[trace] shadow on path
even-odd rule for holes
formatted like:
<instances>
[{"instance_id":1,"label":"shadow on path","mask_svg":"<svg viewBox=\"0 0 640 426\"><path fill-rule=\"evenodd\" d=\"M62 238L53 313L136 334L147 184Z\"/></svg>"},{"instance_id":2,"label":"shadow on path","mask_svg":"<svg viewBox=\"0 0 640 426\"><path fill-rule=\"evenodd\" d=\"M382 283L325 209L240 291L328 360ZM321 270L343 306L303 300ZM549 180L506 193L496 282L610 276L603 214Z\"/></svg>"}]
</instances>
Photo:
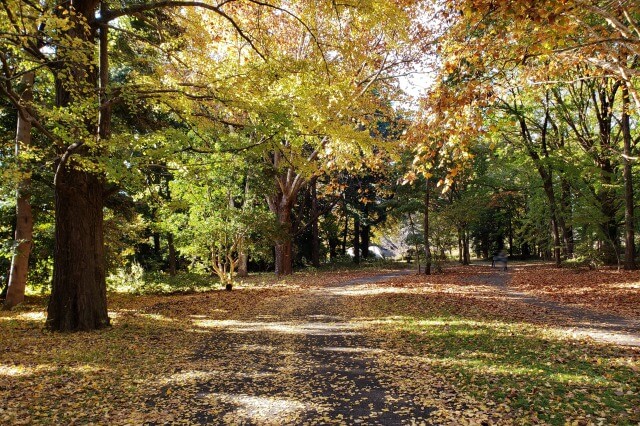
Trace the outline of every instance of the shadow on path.
<instances>
[{"instance_id":1,"label":"shadow on path","mask_svg":"<svg viewBox=\"0 0 640 426\"><path fill-rule=\"evenodd\" d=\"M281 317L275 312L245 320L220 321L211 325L213 334L211 341L194 355L194 362L202 365L204 370L215 361L216 373L203 375L190 392L195 392L192 421L201 424L229 423L246 425L261 424L346 424L386 425L425 424L434 408L424 406L419 398L390 384L391 371L387 371L378 359L383 351L379 343L367 337L356 325L339 316L327 315L327 306L340 303L340 293L334 290L344 287L379 282L414 272L402 270L343 282L309 292L307 298L290 303L303 303L292 316ZM278 303L288 304L286 298Z\"/></svg>"},{"instance_id":2,"label":"shadow on path","mask_svg":"<svg viewBox=\"0 0 640 426\"><path fill-rule=\"evenodd\" d=\"M640 321L632 320L614 315L604 314L587 309L542 299L529 293L521 292L509 287L512 272L505 272L487 265L487 272L466 278L469 282L490 285L496 288L503 295L510 299L528 304L535 307L548 310L565 316L573 320L573 324L564 329L577 336L588 336L598 341L631 346L640 346Z\"/></svg>"}]
</instances>

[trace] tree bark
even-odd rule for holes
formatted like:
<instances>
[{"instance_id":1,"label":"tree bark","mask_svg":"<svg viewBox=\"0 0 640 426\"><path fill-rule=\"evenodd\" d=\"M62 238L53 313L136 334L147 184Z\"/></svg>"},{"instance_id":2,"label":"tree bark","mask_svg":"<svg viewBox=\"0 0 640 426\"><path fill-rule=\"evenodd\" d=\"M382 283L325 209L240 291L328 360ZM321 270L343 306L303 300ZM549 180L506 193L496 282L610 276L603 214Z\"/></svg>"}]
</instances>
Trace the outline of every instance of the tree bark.
<instances>
[{"instance_id":1,"label":"tree bark","mask_svg":"<svg viewBox=\"0 0 640 426\"><path fill-rule=\"evenodd\" d=\"M12 259L6 298L4 304L4 309L11 309L24 301L29 259L32 246L33 230L33 216L30 202L31 192L31 181L30 174L24 170L26 176L20 179L17 190L15 245L15 252ZM15 151L16 158L19 158L21 152L28 148L31 143L31 122L19 113L17 120ZM33 86L35 77L34 72L29 72L23 76L24 90L22 94L22 101L27 104L33 102Z\"/></svg>"},{"instance_id":2,"label":"tree bark","mask_svg":"<svg viewBox=\"0 0 640 426\"><path fill-rule=\"evenodd\" d=\"M431 268L432 258L431 253L429 233L430 233L429 226L430 226L429 217L430 195L429 178L427 178L426 181L424 204L424 239L425 261L425 274L430 276L431 272Z\"/></svg>"},{"instance_id":3,"label":"tree bark","mask_svg":"<svg viewBox=\"0 0 640 426\"><path fill-rule=\"evenodd\" d=\"M360 218L356 215L354 219L354 235L353 244L354 260L353 258L355 264L360 264L361 257L360 248L361 250L360 243Z\"/></svg>"},{"instance_id":4,"label":"tree bark","mask_svg":"<svg viewBox=\"0 0 640 426\"><path fill-rule=\"evenodd\" d=\"M282 230L281 234L275 245L275 275L280 276L290 275L293 273L292 254L291 225L291 206L286 203L280 203L278 206L277 217Z\"/></svg>"},{"instance_id":5,"label":"tree bark","mask_svg":"<svg viewBox=\"0 0 640 426\"><path fill-rule=\"evenodd\" d=\"M369 258L369 252L371 233L371 226L369 225L364 225L362 226L361 227L361 243L362 257L366 259L367 258Z\"/></svg>"},{"instance_id":6,"label":"tree bark","mask_svg":"<svg viewBox=\"0 0 640 426\"><path fill-rule=\"evenodd\" d=\"M238 256L238 265L237 276L242 278L247 277L248 277L248 256L246 248L242 248L239 253Z\"/></svg>"},{"instance_id":7,"label":"tree bark","mask_svg":"<svg viewBox=\"0 0 640 426\"><path fill-rule=\"evenodd\" d=\"M108 326L110 322L107 309L103 231L104 181L100 175L83 170L74 162L72 156L89 156L89 152L83 145L83 141L79 140L59 153L54 181L55 215L55 240L52 290L48 307L46 324L49 329L60 331L92 330ZM108 139L110 131L110 111L106 97L106 90L108 71L107 40L106 26L103 26L100 35L100 72L98 77L91 64L74 65L70 60L65 62L70 72L71 82L77 85L80 92L99 85L101 109L97 127L88 120L86 124L89 134L98 135L100 139ZM66 4L66 8L73 8L77 15L87 21L93 21L99 0L86 0ZM75 101L69 89L70 82L56 78L56 107L67 107ZM92 44L95 32L87 32L80 18L67 33L69 37Z\"/></svg>"},{"instance_id":8,"label":"tree bark","mask_svg":"<svg viewBox=\"0 0 640 426\"><path fill-rule=\"evenodd\" d=\"M574 244L573 227L567 224L567 218L570 222L572 215L571 200L570 202L571 194L571 188L569 183L566 178L562 177L561 180L561 216L566 220L562 220L561 227L566 257L569 258L573 258L574 250Z\"/></svg>"},{"instance_id":9,"label":"tree bark","mask_svg":"<svg viewBox=\"0 0 640 426\"><path fill-rule=\"evenodd\" d=\"M320 248L318 210L317 187L317 178L313 178L310 183L311 201L311 216L312 220L311 229L312 233L311 256L312 265L316 268L320 266Z\"/></svg>"},{"instance_id":10,"label":"tree bark","mask_svg":"<svg viewBox=\"0 0 640 426\"><path fill-rule=\"evenodd\" d=\"M464 229L463 234L463 265L469 265L470 263L470 238L469 231Z\"/></svg>"},{"instance_id":11,"label":"tree bark","mask_svg":"<svg viewBox=\"0 0 640 426\"><path fill-rule=\"evenodd\" d=\"M628 87L625 83L623 86L623 102L622 125L624 148L624 167L623 172L625 188L624 194L625 202L625 258L624 269L629 270L635 270L637 267L635 261L634 209L633 186L632 168L631 161L631 139L630 118L629 113L630 103Z\"/></svg>"},{"instance_id":12,"label":"tree bark","mask_svg":"<svg viewBox=\"0 0 640 426\"><path fill-rule=\"evenodd\" d=\"M460 264L463 264L463 231L461 227L458 227L458 260Z\"/></svg>"},{"instance_id":13,"label":"tree bark","mask_svg":"<svg viewBox=\"0 0 640 426\"><path fill-rule=\"evenodd\" d=\"M48 306L47 327L53 330L64 331L93 330L110 325L107 310L103 236L103 182L98 176L66 166L59 174L55 188L55 209L56 207L54 269L52 290Z\"/></svg>"},{"instance_id":14,"label":"tree bark","mask_svg":"<svg viewBox=\"0 0 640 426\"><path fill-rule=\"evenodd\" d=\"M513 258L513 239L514 235L513 230L513 223L512 214L510 214L509 219L508 239L509 247L509 256Z\"/></svg>"},{"instance_id":15,"label":"tree bark","mask_svg":"<svg viewBox=\"0 0 640 426\"><path fill-rule=\"evenodd\" d=\"M345 220L342 238L342 243L341 252L342 256L346 256L347 247L347 243L349 227L349 218L346 206L346 200L343 205L343 210L345 218Z\"/></svg>"},{"instance_id":16,"label":"tree bark","mask_svg":"<svg viewBox=\"0 0 640 426\"><path fill-rule=\"evenodd\" d=\"M530 157L533 161L543 182L543 188L549 203L552 234L554 247L553 252L556 265L560 266L562 261L561 254L561 243L559 229L559 221L561 221L561 216L557 208L557 204L553 184L553 171L550 165L544 163L541 158L539 153L534 149L534 141L531 135L526 120L521 114L518 118L520 126L520 130L523 141ZM547 134L550 118L547 110L541 132L541 151L545 159L549 158L547 146Z\"/></svg>"}]
</instances>

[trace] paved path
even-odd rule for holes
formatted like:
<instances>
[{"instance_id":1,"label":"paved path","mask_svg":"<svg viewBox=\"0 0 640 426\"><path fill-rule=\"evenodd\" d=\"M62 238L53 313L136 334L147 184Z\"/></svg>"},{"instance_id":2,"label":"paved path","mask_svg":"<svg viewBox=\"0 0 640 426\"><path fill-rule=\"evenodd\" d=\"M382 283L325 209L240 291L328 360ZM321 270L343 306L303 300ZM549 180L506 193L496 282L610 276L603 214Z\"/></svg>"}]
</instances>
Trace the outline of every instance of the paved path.
<instances>
[{"instance_id":1,"label":"paved path","mask_svg":"<svg viewBox=\"0 0 640 426\"><path fill-rule=\"evenodd\" d=\"M526 303L532 306L561 314L573 321L571 325L564 330L576 336L588 336L598 341L631 346L640 346L640 321L625 318L613 315L604 314L579 307L542 299L531 294L519 291L509 287L511 272L505 272L493 267L490 274L476 275L467 279L472 282L488 284L493 286L504 295L513 300Z\"/></svg>"}]
</instances>

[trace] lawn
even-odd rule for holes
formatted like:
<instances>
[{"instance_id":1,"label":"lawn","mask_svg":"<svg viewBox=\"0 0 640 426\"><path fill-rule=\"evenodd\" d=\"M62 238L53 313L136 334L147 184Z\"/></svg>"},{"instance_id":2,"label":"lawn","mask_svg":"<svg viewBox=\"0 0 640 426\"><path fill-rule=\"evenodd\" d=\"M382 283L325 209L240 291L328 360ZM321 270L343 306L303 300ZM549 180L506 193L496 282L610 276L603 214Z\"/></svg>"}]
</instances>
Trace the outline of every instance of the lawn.
<instances>
[{"instance_id":1,"label":"lawn","mask_svg":"<svg viewBox=\"0 0 640 426\"><path fill-rule=\"evenodd\" d=\"M601 343L575 336L571 318L505 298L495 288L469 279L487 269L453 267L431 277L407 275L385 281L336 286L340 282L384 272L379 270L325 271L298 274L284 282L256 278L231 292L216 290L170 294L109 294L112 328L91 333L55 334L43 331L45 299L31 296L18 310L0 313L0 422L4 424L148 424L225 422L239 424L350 424L356 420L368 423L399 406L393 399L423 410L426 424L637 424L640 420L640 348ZM309 356L321 349L311 338L328 323L312 319L318 316L333 318L330 326L339 330L333 338L348 356L337 363L361 357L368 363L361 377L368 377L386 392L383 404L350 418L350 399L355 392L348 380L333 373L319 379L330 382L335 379L334 394L324 399L313 388L319 369L310 379L299 372L315 361ZM513 271L513 282L518 283L528 274L538 274L537 266ZM617 275L625 290L630 279L625 273ZM560 282L566 271L557 271Z\"/></svg>"}]
</instances>

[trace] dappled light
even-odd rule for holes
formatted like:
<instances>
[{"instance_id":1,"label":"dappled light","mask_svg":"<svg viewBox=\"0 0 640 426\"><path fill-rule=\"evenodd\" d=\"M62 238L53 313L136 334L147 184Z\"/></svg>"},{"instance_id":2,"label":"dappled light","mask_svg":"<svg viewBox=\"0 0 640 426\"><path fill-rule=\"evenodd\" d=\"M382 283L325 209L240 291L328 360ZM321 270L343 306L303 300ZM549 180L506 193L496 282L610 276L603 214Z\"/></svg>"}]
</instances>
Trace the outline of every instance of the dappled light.
<instances>
[{"instance_id":1,"label":"dappled light","mask_svg":"<svg viewBox=\"0 0 640 426\"><path fill-rule=\"evenodd\" d=\"M222 321L206 320L198 320L193 322L197 326L205 328L220 328L226 331L239 333L254 332L271 332L287 334L320 335L352 335L356 334L352 325L341 323L325 323L303 322L298 323L268 322L250 322L231 320Z\"/></svg>"},{"instance_id":2,"label":"dappled light","mask_svg":"<svg viewBox=\"0 0 640 426\"><path fill-rule=\"evenodd\" d=\"M296 420L303 411L307 410L307 405L295 400L279 398L218 393L213 393L208 395L198 395L202 398L209 400L214 403L230 404L234 407L233 411L229 412L223 419L233 422L240 421L244 419L262 424L275 424L290 423Z\"/></svg>"},{"instance_id":3,"label":"dappled light","mask_svg":"<svg viewBox=\"0 0 640 426\"><path fill-rule=\"evenodd\" d=\"M637 166L640 158L640 0L351 0L76 0L70 1L2 0L0 16L0 425L323 425L563 426L640 425L640 262Z\"/></svg>"},{"instance_id":4,"label":"dappled light","mask_svg":"<svg viewBox=\"0 0 640 426\"><path fill-rule=\"evenodd\" d=\"M638 335L630 332L626 341L616 341L612 332L607 344L595 342L584 320L504 294L509 282L492 283L493 277L516 276L524 271L501 275L480 267L461 271L457 268L429 277L406 274L367 283L370 272L359 277L345 273L343 286L334 274L331 285L311 284L308 277L291 277L289 289L264 285L225 292L163 296L119 296L111 312L113 327L94 334L50 334L40 330L44 317L36 305L0 315L4 335L17 337L6 341L12 352L25 351L31 356L19 364L0 353L0 395L7 404L0 418L7 424L27 417L34 423L70 423L74 417L68 406L82 406L81 421L116 424L182 421L194 423L308 424L361 424L419 422L438 424L486 422L506 425L516 420L551 422L551 415L567 420L603 418L624 423L639 418L637 394L640 350L631 346ZM29 405L8 394L36 388ZM38 343L46 346L49 351L33 351Z\"/></svg>"}]
</instances>

